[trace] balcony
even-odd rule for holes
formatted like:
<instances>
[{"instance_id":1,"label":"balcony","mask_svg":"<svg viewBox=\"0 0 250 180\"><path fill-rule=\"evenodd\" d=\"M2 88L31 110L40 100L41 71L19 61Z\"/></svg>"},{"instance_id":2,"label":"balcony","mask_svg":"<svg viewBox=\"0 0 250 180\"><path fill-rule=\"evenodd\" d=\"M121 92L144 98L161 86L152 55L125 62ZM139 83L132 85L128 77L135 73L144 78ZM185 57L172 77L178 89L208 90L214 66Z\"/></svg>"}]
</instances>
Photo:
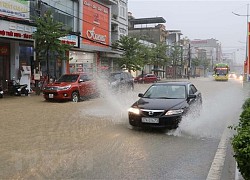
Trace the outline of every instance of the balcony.
<instances>
[{"instance_id":1,"label":"balcony","mask_svg":"<svg viewBox=\"0 0 250 180\"><path fill-rule=\"evenodd\" d=\"M99 0L99 2L100 2L107 5L117 5L118 4L118 0Z\"/></svg>"}]
</instances>

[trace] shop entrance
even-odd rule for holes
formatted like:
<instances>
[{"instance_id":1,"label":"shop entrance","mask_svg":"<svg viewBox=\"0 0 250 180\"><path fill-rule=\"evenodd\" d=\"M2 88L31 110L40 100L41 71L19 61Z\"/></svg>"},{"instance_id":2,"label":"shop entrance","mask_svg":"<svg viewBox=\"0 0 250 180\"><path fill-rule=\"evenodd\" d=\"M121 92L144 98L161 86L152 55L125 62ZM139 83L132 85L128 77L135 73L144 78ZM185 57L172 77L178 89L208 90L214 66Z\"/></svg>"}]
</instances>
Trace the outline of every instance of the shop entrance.
<instances>
[{"instance_id":1,"label":"shop entrance","mask_svg":"<svg viewBox=\"0 0 250 180\"><path fill-rule=\"evenodd\" d=\"M2 85L3 89L6 89L7 87L7 81L5 80L10 80L10 61L9 56L1 56L0 54L0 85Z\"/></svg>"},{"instance_id":2,"label":"shop entrance","mask_svg":"<svg viewBox=\"0 0 250 180\"><path fill-rule=\"evenodd\" d=\"M10 80L10 54L9 56L10 49L8 44L0 44L0 85L2 85L3 89L7 89L8 85L7 81L5 80Z\"/></svg>"}]
</instances>

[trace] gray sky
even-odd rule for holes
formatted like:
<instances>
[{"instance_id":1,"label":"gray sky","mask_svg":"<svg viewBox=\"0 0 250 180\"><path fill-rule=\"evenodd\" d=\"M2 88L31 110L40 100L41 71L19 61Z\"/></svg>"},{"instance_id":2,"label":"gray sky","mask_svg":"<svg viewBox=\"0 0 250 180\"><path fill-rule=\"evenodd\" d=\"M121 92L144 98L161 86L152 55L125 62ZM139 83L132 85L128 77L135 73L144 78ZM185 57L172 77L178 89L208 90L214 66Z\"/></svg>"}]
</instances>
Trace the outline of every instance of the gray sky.
<instances>
[{"instance_id":1,"label":"gray sky","mask_svg":"<svg viewBox=\"0 0 250 180\"><path fill-rule=\"evenodd\" d=\"M167 29L172 30L174 29L183 31L183 37L187 36L190 40L197 39L207 39L214 38L221 42L224 53L231 53L235 52L237 62L243 62L246 55L245 47L247 30L247 5L250 1L222 1L209 0L211 1L199 0L194 1L186 0L185 1L175 0L128 0L128 10L135 18L156 17L163 17L166 21L165 25ZM235 16L232 12L239 14L244 16ZM249 15L250 13L250 5L249 6Z\"/></svg>"}]
</instances>

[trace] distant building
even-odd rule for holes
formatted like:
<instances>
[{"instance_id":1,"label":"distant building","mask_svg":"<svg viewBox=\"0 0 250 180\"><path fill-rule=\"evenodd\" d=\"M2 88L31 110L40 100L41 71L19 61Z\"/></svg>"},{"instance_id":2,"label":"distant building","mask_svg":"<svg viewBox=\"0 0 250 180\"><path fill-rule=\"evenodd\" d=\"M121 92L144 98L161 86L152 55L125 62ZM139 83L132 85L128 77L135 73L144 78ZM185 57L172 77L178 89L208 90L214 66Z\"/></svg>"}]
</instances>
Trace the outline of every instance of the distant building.
<instances>
[{"instance_id":1,"label":"distant building","mask_svg":"<svg viewBox=\"0 0 250 180\"><path fill-rule=\"evenodd\" d=\"M165 23L166 21L165 19L161 17L143 18L134 18L130 12L129 14L128 20L129 24L129 30L128 35L132 37L136 37L136 38L150 42L156 44L162 42L166 42L167 35L166 26L160 23Z\"/></svg>"},{"instance_id":2,"label":"distant building","mask_svg":"<svg viewBox=\"0 0 250 180\"><path fill-rule=\"evenodd\" d=\"M212 38L210 39L199 39L191 40L190 44L191 46L191 58L193 58L198 57L199 49L205 52L206 53L205 58L210 60L210 64L211 66L210 70L212 70L214 66L214 64L221 62L222 62L222 54L221 45L218 41L218 40Z\"/></svg>"}]
</instances>

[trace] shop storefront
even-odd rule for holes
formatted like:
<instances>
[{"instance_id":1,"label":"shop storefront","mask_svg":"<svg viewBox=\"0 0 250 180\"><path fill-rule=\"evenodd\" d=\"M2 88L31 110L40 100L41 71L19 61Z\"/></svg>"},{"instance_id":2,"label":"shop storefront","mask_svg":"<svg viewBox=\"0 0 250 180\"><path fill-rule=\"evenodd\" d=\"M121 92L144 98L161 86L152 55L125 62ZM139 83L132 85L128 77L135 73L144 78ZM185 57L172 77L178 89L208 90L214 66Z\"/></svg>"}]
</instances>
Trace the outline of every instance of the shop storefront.
<instances>
[{"instance_id":1,"label":"shop storefront","mask_svg":"<svg viewBox=\"0 0 250 180\"><path fill-rule=\"evenodd\" d=\"M4 88L7 88L7 82L10 80L20 80L21 76L22 75L20 71L23 66L29 66L30 71L34 64L33 55L34 49L33 51L33 46L34 42L32 38L33 27L28 25L21 24L9 21L0 20L0 48L0 82ZM31 74L31 70L29 73Z\"/></svg>"},{"instance_id":2,"label":"shop storefront","mask_svg":"<svg viewBox=\"0 0 250 180\"><path fill-rule=\"evenodd\" d=\"M6 44L0 43L0 85L4 86L5 89L6 87L6 82L5 84L6 79L9 79L10 75L10 49L9 44Z\"/></svg>"},{"instance_id":3,"label":"shop storefront","mask_svg":"<svg viewBox=\"0 0 250 180\"><path fill-rule=\"evenodd\" d=\"M70 51L70 56L69 56L71 60L69 62L69 72L72 73L78 73L82 72L91 73L91 74L95 72L97 68L95 63L96 55L95 53L86 52L78 51Z\"/></svg>"}]
</instances>

